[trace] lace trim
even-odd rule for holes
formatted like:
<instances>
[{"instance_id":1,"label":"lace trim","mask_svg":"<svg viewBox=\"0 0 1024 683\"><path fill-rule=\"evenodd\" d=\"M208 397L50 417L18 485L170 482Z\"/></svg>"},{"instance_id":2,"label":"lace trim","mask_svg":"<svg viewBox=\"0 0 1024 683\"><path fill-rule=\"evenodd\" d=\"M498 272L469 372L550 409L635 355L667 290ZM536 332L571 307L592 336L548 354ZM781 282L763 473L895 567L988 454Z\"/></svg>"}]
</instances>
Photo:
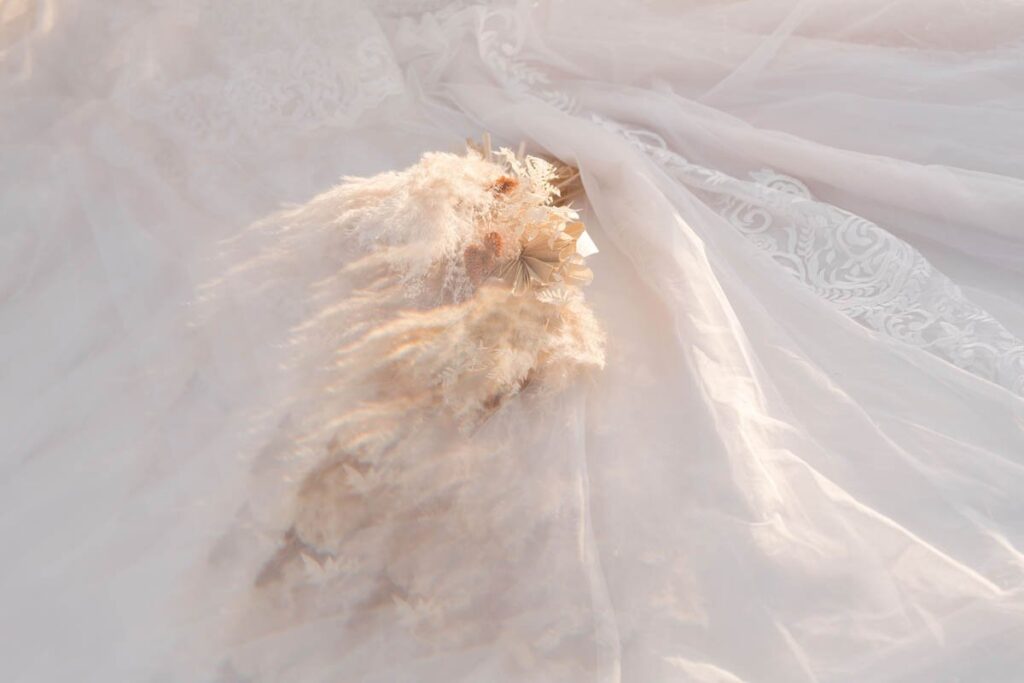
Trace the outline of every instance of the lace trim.
<instances>
[{"instance_id":1,"label":"lace trim","mask_svg":"<svg viewBox=\"0 0 1024 683\"><path fill-rule=\"evenodd\" d=\"M968 300L952 281L936 269L913 247L865 218L815 199L802 181L767 168L750 174L749 182L696 165L668 149L666 142L654 133L629 129L595 116L599 122L619 133L691 188L753 244L788 273L859 324L904 343L923 349L962 369L1024 396L1024 344L984 310Z\"/></svg>"},{"instance_id":2,"label":"lace trim","mask_svg":"<svg viewBox=\"0 0 1024 683\"><path fill-rule=\"evenodd\" d=\"M224 147L280 129L308 131L325 126L349 125L385 98L403 91L402 79L387 42L371 13L350 2L331 3L324 0L283 0L273 3L250 0L220 0L195 7L189 22L190 48L171 54L164 49L158 62L150 58L148 44L139 45L138 68L116 85L115 97L133 116L156 123L183 138L208 147ZM216 47L214 59L198 64L196 54L204 55L203 40ZM189 14L176 4L168 9L177 17Z\"/></svg>"},{"instance_id":3,"label":"lace trim","mask_svg":"<svg viewBox=\"0 0 1024 683\"><path fill-rule=\"evenodd\" d=\"M518 37L524 35L520 17L509 10L495 10L484 14L479 27L479 52L483 61L490 69L495 78L510 92L539 98L559 110L574 115L579 109L579 105L574 97L554 87L549 76L542 70L525 61L521 56L523 41Z\"/></svg>"}]
</instances>

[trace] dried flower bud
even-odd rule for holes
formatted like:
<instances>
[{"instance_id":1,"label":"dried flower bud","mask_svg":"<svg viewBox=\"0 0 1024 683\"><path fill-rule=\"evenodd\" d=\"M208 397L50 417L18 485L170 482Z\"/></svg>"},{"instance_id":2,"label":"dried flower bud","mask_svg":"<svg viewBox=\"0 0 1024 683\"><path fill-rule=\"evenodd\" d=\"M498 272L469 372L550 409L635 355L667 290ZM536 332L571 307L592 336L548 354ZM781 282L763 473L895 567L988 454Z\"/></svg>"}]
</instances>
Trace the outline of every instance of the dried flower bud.
<instances>
[{"instance_id":1,"label":"dried flower bud","mask_svg":"<svg viewBox=\"0 0 1024 683\"><path fill-rule=\"evenodd\" d=\"M503 175L491 186L491 190L496 194L502 195L510 192L518 185L518 181L512 177Z\"/></svg>"},{"instance_id":2,"label":"dried flower bud","mask_svg":"<svg viewBox=\"0 0 1024 683\"><path fill-rule=\"evenodd\" d=\"M463 259L466 271L472 283L477 286L483 282L492 272L494 268L494 255L487 249L478 245L470 245L464 250Z\"/></svg>"},{"instance_id":3,"label":"dried flower bud","mask_svg":"<svg viewBox=\"0 0 1024 683\"><path fill-rule=\"evenodd\" d=\"M487 249L496 257L500 257L503 251L504 245L504 241L500 233L496 232L489 232L484 239L484 243Z\"/></svg>"}]
</instances>

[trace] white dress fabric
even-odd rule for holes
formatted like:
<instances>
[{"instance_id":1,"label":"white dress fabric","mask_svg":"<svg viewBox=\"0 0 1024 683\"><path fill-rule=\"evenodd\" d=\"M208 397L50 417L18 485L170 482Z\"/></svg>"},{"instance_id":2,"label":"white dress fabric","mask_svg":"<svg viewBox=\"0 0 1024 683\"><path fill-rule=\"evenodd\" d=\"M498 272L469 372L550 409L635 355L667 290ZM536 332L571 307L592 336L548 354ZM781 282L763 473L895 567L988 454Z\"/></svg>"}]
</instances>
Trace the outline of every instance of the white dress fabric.
<instances>
[{"instance_id":1,"label":"white dress fabric","mask_svg":"<svg viewBox=\"0 0 1024 683\"><path fill-rule=\"evenodd\" d=\"M0 660L6 681L317 682L545 681L743 683L1014 683L1024 680L1024 36L1024 5L1008 0L560 0L510 3L290 0L10 0L0 5L0 436ZM483 133L579 167L586 195L577 205L598 248L586 297L607 332L607 365L540 405L520 396L467 438L418 431L393 475L420 488L345 509L339 524L359 524L359 540L330 558L304 555L301 599L264 600L255 587L288 532L296 489L342 410L328 372L333 332L347 324L322 280L344 264L326 232L280 246L267 222L349 177L407 167L429 150L454 150ZM248 267L271 252L269 267Z\"/></svg>"}]
</instances>

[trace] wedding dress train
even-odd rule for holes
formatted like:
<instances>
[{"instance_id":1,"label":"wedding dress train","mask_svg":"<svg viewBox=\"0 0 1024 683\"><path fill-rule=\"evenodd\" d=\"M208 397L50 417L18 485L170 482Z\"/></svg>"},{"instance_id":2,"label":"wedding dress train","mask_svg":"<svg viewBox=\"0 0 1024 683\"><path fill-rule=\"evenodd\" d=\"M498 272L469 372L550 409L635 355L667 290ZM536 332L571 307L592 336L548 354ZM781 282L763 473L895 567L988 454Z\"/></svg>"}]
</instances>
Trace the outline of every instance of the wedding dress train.
<instances>
[{"instance_id":1,"label":"wedding dress train","mask_svg":"<svg viewBox=\"0 0 1024 683\"><path fill-rule=\"evenodd\" d=\"M9 681L374 681L1015 682L1024 678L1024 143L1024 8L1009 1L916 0L677 2L328 2L324 0L111 3L15 0L0 7L0 211L5 227L2 278L3 442L0 658ZM573 203L597 246L585 299L605 332L604 360L547 395L515 394L468 431L430 418L391 428L402 435L385 476L346 463L315 470L343 426L373 440L383 431L351 404L351 370L334 364L340 341L381 311L337 277L351 257L316 200L342 178L405 169L431 150L459 152L480 133L578 168L584 193ZM302 514L320 521L322 548L295 526Z\"/></svg>"}]
</instances>

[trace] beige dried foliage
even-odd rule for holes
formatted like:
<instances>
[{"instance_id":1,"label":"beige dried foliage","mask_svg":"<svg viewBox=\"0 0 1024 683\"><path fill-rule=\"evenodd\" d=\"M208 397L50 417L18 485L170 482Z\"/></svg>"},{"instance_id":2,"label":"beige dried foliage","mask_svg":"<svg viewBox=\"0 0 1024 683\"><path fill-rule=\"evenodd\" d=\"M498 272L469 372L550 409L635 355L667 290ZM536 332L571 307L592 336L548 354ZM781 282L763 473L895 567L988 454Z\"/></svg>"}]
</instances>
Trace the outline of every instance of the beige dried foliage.
<instances>
[{"instance_id":1,"label":"beige dried foliage","mask_svg":"<svg viewBox=\"0 0 1024 683\"><path fill-rule=\"evenodd\" d=\"M415 571L418 554L433 556L461 537L475 539L497 566L517 543L528 544L531 532L525 527L496 544L491 527L516 527L514 506L529 505L536 522L557 512L561 482L557 476L487 522L480 514L490 490L465 487L483 472L493 488L514 463L494 453L495 434L484 448L473 435L514 401L537 408L540 419L556 422L543 408L584 373L603 367L605 335L583 295L582 258L574 252L580 218L560 200L560 189L579 184L574 169L504 150L458 154L430 153L410 168L363 179L351 178L303 205L277 215L257 228L268 246L227 279L268 305L300 311L285 342L284 365L297 374L297 391L289 407L293 466L301 471L290 491L293 499L283 541L258 578L259 591L274 607L315 596L316 609L343 611L358 623L360 610L394 609L428 600L440 613L457 611L486 595L455 592ZM519 272L517 288L505 276L514 260L537 257L548 266L536 278ZM312 587L337 580L345 583L328 607L323 591Z\"/></svg>"}]
</instances>

